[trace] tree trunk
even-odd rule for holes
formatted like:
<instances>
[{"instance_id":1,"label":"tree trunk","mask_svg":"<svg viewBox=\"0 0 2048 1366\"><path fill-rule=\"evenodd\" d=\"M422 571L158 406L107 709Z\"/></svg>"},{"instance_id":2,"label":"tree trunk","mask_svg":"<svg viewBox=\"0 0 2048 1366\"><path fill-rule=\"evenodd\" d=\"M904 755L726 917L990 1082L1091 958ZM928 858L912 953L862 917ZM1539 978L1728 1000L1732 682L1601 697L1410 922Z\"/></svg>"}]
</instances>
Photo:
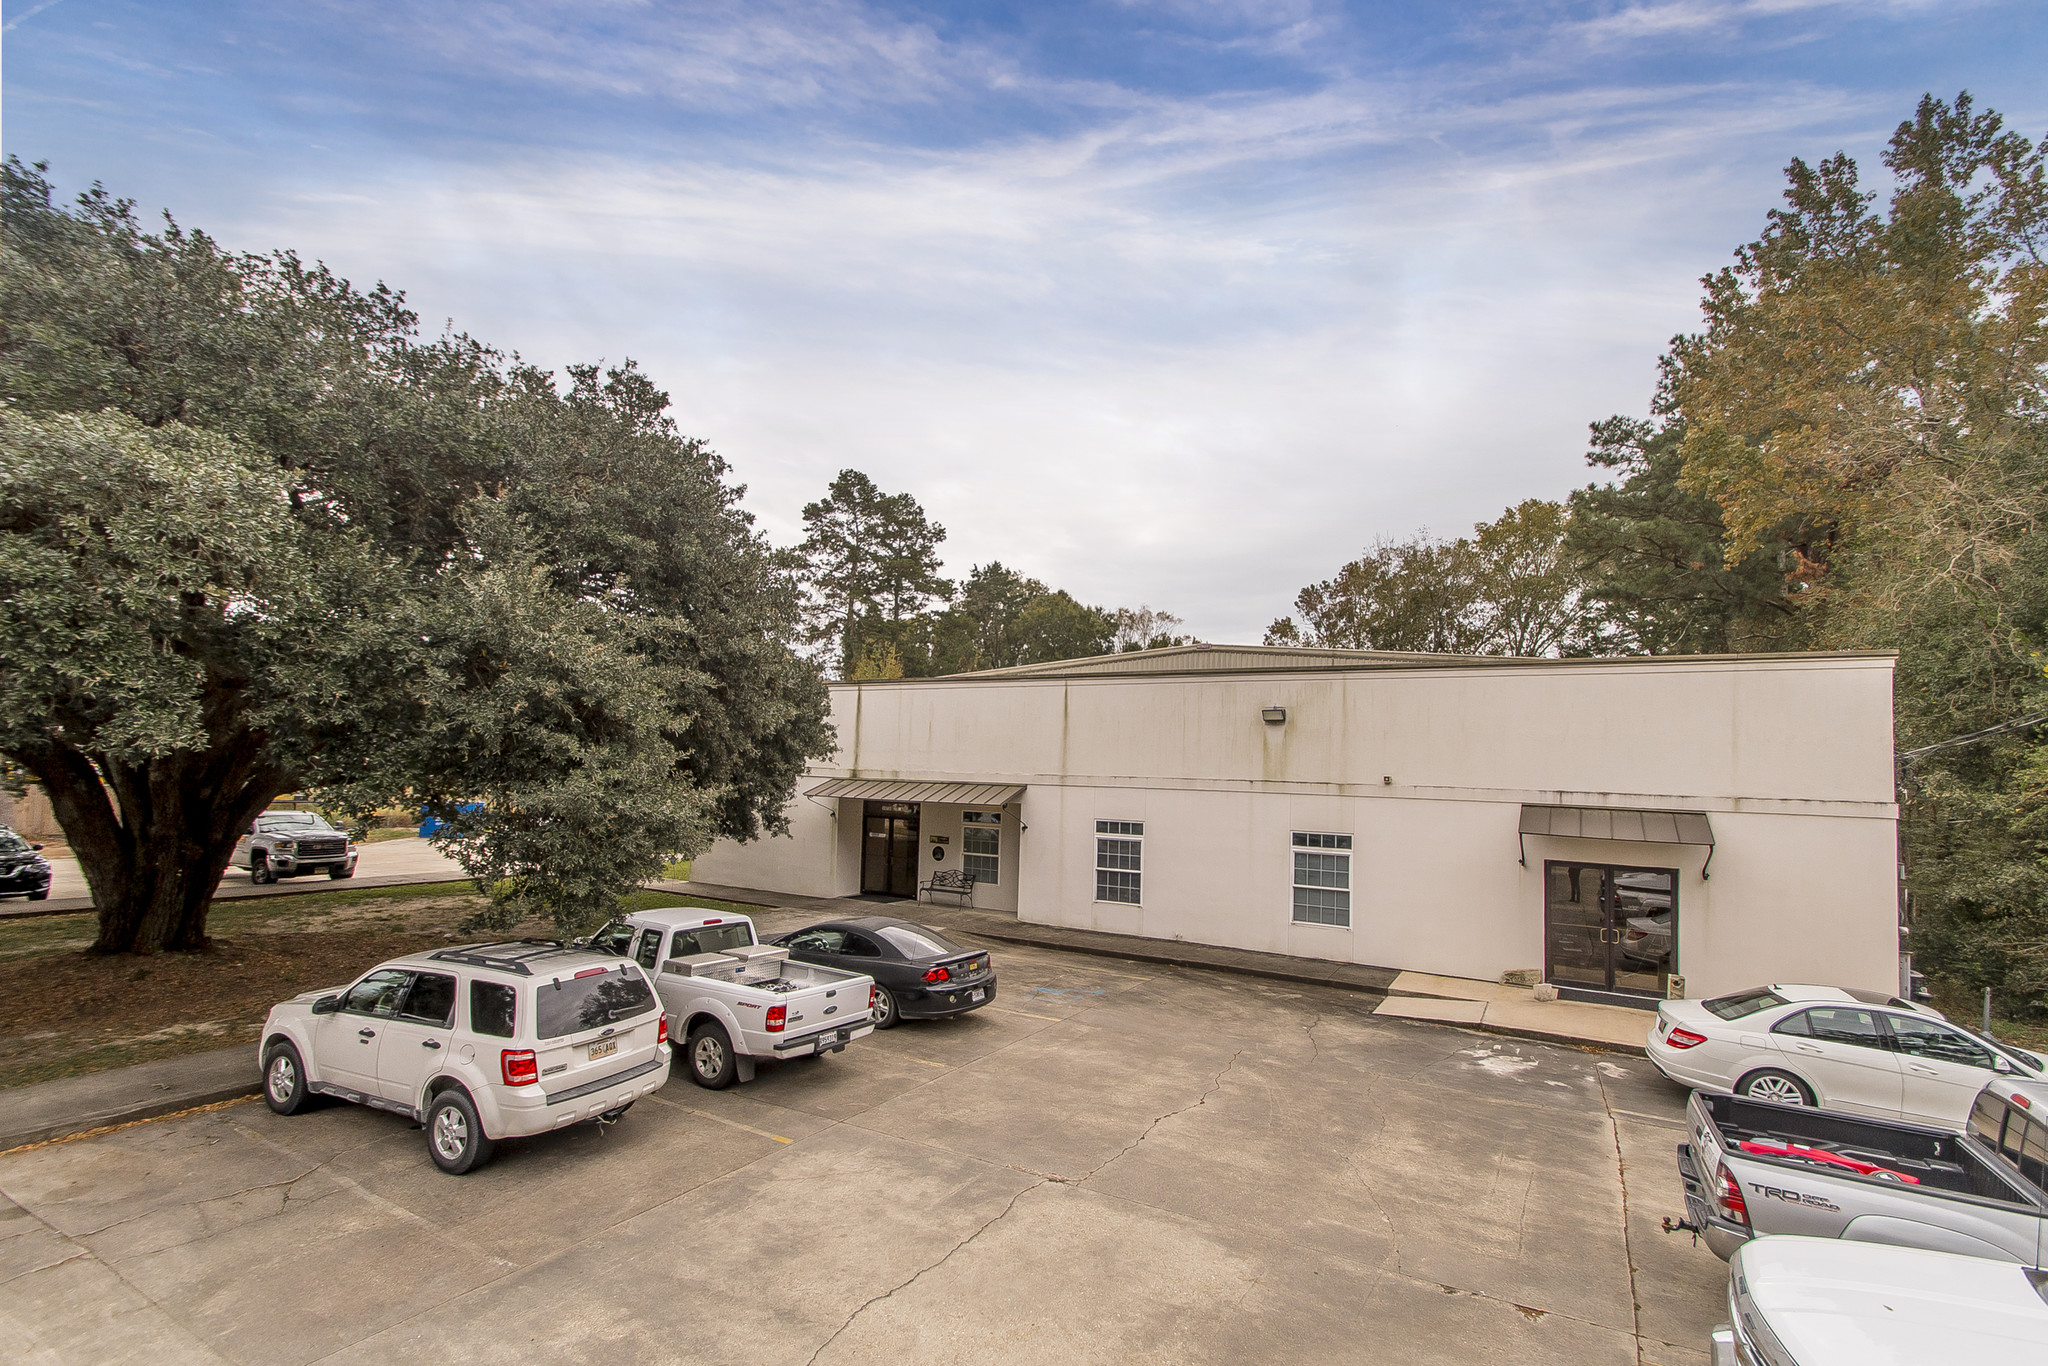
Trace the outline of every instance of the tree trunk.
<instances>
[{"instance_id":1,"label":"tree trunk","mask_svg":"<svg viewBox=\"0 0 2048 1366\"><path fill-rule=\"evenodd\" d=\"M129 764L54 744L16 755L42 784L92 891L100 928L92 954L198 951L207 945L206 921L216 887L242 831L287 784L287 775L267 759L261 739L244 736L240 743L204 753L183 752Z\"/></svg>"}]
</instances>

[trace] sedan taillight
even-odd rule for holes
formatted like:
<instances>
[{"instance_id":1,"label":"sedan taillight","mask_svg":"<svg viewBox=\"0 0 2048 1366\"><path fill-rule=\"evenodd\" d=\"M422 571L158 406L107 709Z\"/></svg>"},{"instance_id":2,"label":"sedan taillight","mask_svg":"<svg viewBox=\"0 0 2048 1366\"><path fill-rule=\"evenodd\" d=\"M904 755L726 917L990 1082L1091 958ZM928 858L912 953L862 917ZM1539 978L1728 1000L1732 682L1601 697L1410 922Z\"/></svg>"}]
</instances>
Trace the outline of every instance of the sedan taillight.
<instances>
[{"instance_id":1,"label":"sedan taillight","mask_svg":"<svg viewBox=\"0 0 2048 1366\"><path fill-rule=\"evenodd\" d=\"M1665 1038L1666 1044L1675 1049L1688 1049L1707 1042L1706 1036L1683 1028L1673 1027Z\"/></svg>"},{"instance_id":2,"label":"sedan taillight","mask_svg":"<svg viewBox=\"0 0 2048 1366\"><path fill-rule=\"evenodd\" d=\"M928 983L940 983L950 980L951 975L948 969L944 967L935 967L923 973L923 980Z\"/></svg>"},{"instance_id":3,"label":"sedan taillight","mask_svg":"<svg viewBox=\"0 0 2048 1366\"><path fill-rule=\"evenodd\" d=\"M536 1056L533 1050L502 1050L501 1055L501 1071L504 1084L511 1086L520 1086L537 1083L539 1074Z\"/></svg>"}]
</instances>

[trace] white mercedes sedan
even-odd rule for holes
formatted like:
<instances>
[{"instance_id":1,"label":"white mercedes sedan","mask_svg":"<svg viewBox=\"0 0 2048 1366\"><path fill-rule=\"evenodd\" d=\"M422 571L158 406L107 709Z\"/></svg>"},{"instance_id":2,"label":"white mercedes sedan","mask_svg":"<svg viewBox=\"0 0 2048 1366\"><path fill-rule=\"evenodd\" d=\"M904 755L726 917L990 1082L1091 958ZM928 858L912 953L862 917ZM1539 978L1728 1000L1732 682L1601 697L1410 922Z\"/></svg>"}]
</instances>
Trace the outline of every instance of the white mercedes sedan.
<instances>
[{"instance_id":1,"label":"white mercedes sedan","mask_svg":"<svg viewBox=\"0 0 2048 1366\"><path fill-rule=\"evenodd\" d=\"M1663 1001L1647 1040L1649 1059L1666 1077L1683 1085L1791 1105L1813 1106L1960 1129L1979 1090L1995 1076L2042 1077L2045 1063L2033 1054L1971 1033L1926 1007L1884 994L1824 986L1773 984L1703 1001Z\"/></svg>"}]
</instances>

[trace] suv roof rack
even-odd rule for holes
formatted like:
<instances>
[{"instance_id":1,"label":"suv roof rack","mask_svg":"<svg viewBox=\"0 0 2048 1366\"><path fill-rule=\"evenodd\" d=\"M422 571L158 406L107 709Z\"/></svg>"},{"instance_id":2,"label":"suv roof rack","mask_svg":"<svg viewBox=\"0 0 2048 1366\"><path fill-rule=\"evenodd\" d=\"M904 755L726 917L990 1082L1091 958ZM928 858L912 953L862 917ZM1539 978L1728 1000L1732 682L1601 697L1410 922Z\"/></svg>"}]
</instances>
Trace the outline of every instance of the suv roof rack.
<instances>
[{"instance_id":1,"label":"suv roof rack","mask_svg":"<svg viewBox=\"0 0 2048 1366\"><path fill-rule=\"evenodd\" d=\"M568 951L560 941L537 939L523 939L515 941L504 941L438 950L426 956L430 959L489 968L527 976L532 976L531 962L552 953Z\"/></svg>"}]
</instances>

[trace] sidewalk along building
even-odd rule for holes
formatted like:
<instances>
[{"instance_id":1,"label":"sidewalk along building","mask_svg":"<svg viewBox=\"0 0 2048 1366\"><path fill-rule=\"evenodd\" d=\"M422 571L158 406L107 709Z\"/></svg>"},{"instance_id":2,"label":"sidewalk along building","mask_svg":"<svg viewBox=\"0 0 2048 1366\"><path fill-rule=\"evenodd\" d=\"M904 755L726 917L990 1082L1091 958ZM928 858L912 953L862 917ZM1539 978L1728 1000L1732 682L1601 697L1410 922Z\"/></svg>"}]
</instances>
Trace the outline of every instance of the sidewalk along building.
<instances>
[{"instance_id":1,"label":"sidewalk along building","mask_svg":"<svg viewBox=\"0 0 2048 1366\"><path fill-rule=\"evenodd\" d=\"M1046 924L1491 980L1533 968L1572 997L1638 1003L1784 980L1898 989L1891 654L1859 653L1554 660L1197 645L927 679L836 684L830 692L840 751L799 783L787 836L718 845L693 865L700 881L820 897L914 896L936 871L972 873L974 906Z\"/></svg>"}]
</instances>

